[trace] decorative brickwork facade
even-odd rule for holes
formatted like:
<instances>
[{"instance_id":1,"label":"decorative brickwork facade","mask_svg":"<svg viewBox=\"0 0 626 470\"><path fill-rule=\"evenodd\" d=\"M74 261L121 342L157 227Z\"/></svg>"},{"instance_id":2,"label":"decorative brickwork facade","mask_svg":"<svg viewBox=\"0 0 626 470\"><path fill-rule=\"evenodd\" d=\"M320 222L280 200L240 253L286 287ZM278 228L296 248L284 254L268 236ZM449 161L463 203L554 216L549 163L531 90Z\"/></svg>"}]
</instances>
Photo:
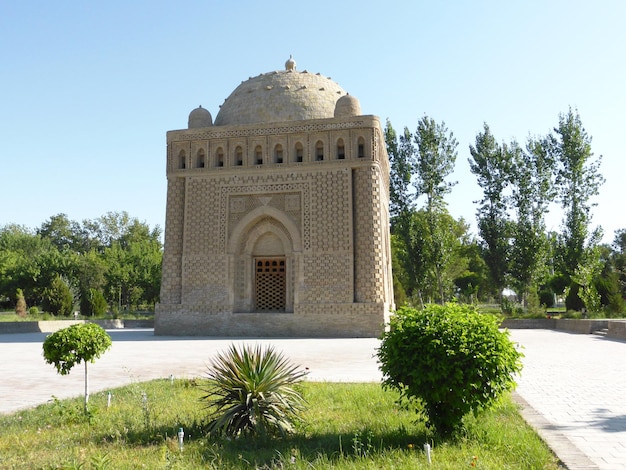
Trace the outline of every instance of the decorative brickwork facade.
<instances>
[{"instance_id":1,"label":"decorative brickwork facade","mask_svg":"<svg viewBox=\"0 0 626 470\"><path fill-rule=\"evenodd\" d=\"M270 72L245 81L224 102L213 126L211 114L200 106L189 115L189 129L167 132L167 170L168 186L161 300L156 309L155 334L164 335L338 337L379 336L393 306L388 207L388 160L379 118L360 114L359 102L326 77L296 70L291 58L284 71Z\"/></svg>"}]
</instances>

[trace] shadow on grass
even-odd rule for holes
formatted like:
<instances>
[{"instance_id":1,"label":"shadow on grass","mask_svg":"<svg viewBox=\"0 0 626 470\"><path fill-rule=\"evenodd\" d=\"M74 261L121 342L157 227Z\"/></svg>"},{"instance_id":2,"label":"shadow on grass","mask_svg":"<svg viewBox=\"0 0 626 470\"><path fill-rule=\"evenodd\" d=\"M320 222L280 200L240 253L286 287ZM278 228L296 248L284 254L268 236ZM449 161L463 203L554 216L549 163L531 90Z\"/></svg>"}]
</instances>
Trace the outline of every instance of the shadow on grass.
<instances>
[{"instance_id":1,"label":"shadow on grass","mask_svg":"<svg viewBox=\"0 0 626 470\"><path fill-rule=\"evenodd\" d=\"M432 435L425 431L411 433L403 427L389 432L375 432L366 427L352 433L308 433L304 430L283 438L258 437L222 438L210 438L206 436L202 422L185 426L185 446L191 446L200 443L206 462L217 462L225 468L239 468L242 464L251 465L255 468L281 468L284 464L296 462L319 462L356 461L390 451L398 451L422 448L423 443L428 442L432 439ZM159 445L166 445L173 451L177 444L176 436L177 428L169 426L152 428L141 431L130 431L123 436L126 445L139 447ZM94 444L111 440L114 436L101 434L92 436Z\"/></svg>"}]
</instances>

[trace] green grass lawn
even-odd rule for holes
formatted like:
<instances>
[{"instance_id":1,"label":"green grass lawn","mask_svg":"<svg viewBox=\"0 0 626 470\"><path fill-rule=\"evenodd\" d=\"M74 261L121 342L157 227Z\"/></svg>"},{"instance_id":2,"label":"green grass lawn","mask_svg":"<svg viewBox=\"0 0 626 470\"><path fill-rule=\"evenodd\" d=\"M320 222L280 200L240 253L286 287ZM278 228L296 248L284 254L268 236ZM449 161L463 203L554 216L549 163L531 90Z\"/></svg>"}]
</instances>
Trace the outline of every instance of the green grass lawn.
<instances>
[{"instance_id":1,"label":"green grass lawn","mask_svg":"<svg viewBox=\"0 0 626 470\"><path fill-rule=\"evenodd\" d=\"M440 442L413 413L395 405L397 394L383 390L379 384L303 383L301 387L308 403L308 408L295 434L287 439L259 440L248 438L214 441L207 439L201 430L206 412L200 398L203 393L196 380L157 380L112 390L111 406L107 408L107 392L92 394L90 401L90 417L84 416L82 398L54 402L0 417L0 468L5 469L167 469L408 469L425 468L448 469L476 468L489 469L558 469L558 461L530 427L525 424L509 396L505 397L494 409L479 416L466 419L464 436L449 442ZM425 442L433 444L432 465L428 465L423 449ZM179 450L176 434L180 426L186 433L183 451Z\"/></svg>"},{"instance_id":2,"label":"green grass lawn","mask_svg":"<svg viewBox=\"0 0 626 470\"><path fill-rule=\"evenodd\" d=\"M0 312L0 322L28 322L43 321L66 320L73 320L76 318L72 315L68 316L55 316L48 313L42 312L35 314L28 314L22 317L16 314L12 311ZM123 313L115 316L108 314L97 316L85 316L79 315L78 320L109 320L115 318L130 320L146 320L154 319L154 313L150 312L123 312Z\"/></svg>"}]
</instances>

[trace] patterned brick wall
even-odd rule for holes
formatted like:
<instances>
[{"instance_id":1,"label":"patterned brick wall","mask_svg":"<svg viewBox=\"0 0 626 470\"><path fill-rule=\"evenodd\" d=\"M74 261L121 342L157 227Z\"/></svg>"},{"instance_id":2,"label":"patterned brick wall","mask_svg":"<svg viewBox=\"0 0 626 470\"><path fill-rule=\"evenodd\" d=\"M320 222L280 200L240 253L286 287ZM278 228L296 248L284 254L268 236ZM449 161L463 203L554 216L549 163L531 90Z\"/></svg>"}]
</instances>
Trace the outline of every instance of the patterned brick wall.
<instances>
[{"instance_id":1,"label":"patterned brick wall","mask_svg":"<svg viewBox=\"0 0 626 470\"><path fill-rule=\"evenodd\" d=\"M299 287L300 297L300 304L348 303L352 301L352 254L336 252L332 253L314 253L303 256L304 279Z\"/></svg>"},{"instance_id":2,"label":"patterned brick wall","mask_svg":"<svg viewBox=\"0 0 626 470\"><path fill-rule=\"evenodd\" d=\"M184 239L185 253L191 255L201 255L206 253L215 254L223 254L223 247L219 242L219 226L217 222L215 209L219 204L219 180L214 178L190 177L187 183L186 211L187 215L184 224L185 239Z\"/></svg>"},{"instance_id":3,"label":"patterned brick wall","mask_svg":"<svg viewBox=\"0 0 626 470\"><path fill-rule=\"evenodd\" d=\"M166 221L163 262L162 263L162 282L161 287L160 302L166 304L176 304L181 302L182 265L183 245L183 231L185 192L185 180L178 178L168 180L168 200L166 214Z\"/></svg>"},{"instance_id":4,"label":"patterned brick wall","mask_svg":"<svg viewBox=\"0 0 626 470\"><path fill-rule=\"evenodd\" d=\"M373 165L368 168L360 168L354 171L355 215L354 237L357 248L355 252L355 302L384 302L385 296L383 277L387 274L383 265L383 250L382 225L379 174L377 166Z\"/></svg>"},{"instance_id":5,"label":"patterned brick wall","mask_svg":"<svg viewBox=\"0 0 626 470\"><path fill-rule=\"evenodd\" d=\"M387 204L388 164L378 119L362 115L357 118L328 119L290 125L226 126L168 132L168 194L161 304L157 307L156 334L271 334L375 336L379 334L392 302L389 249ZM254 256L284 256L286 269L286 315L254 313ZM254 165L256 146L261 147L263 165ZM242 149L243 163L236 165L235 150L238 146ZM274 152L276 144L281 146L282 163L278 163ZM218 150L223 153L222 165L215 164ZM295 161L296 151L302 149L302 162ZM321 151L323 159L315 159Z\"/></svg>"},{"instance_id":6,"label":"patterned brick wall","mask_svg":"<svg viewBox=\"0 0 626 470\"><path fill-rule=\"evenodd\" d=\"M228 270L228 257L225 255L206 254L202 255L185 255L183 265L184 280L183 287L183 295L184 303L193 304L203 304L208 306L213 309L217 307L220 311L228 304L229 300L228 287L226 282Z\"/></svg>"},{"instance_id":7,"label":"patterned brick wall","mask_svg":"<svg viewBox=\"0 0 626 470\"><path fill-rule=\"evenodd\" d=\"M351 175L349 170L345 169L308 172L305 177L311 181L311 204L310 213L311 249L315 252L322 252L348 251L352 250L352 240L351 227L352 221L351 198Z\"/></svg>"}]
</instances>

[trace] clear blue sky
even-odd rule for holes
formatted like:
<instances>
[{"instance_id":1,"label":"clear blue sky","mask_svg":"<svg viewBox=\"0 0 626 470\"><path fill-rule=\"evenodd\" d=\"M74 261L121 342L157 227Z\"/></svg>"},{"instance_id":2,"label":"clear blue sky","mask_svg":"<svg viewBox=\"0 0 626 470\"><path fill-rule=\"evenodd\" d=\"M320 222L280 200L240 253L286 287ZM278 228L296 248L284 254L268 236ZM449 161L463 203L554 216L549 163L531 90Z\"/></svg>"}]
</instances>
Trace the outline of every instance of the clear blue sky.
<instances>
[{"instance_id":1,"label":"clear blue sky","mask_svg":"<svg viewBox=\"0 0 626 470\"><path fill-rule=\"evenodd\" d=\"M186 127L188 113L200 104L216 116L221 103L243 79L281 68L292 53L300 69L327 75L360 100L362 112L390 120L395 129L414 128L424 114L445 123L459 141L456 170L451 179L460 181L448 198L450 212L474 224L475 204L482 194L467 166L468 148L486 121L499 141L508 142L550 132L570 105L578 109L596 155L603 155L601 170L606 179L594 210L594 225L601 225L609 243L615 229L626 228L624 188L626 181L624 142L626 99L626 2L619 0L446 1L237 1L14 1L0 2L0 226L14 222L34 229L55 214L64 213L73 220L95 219L110 211L125 211L150 225L165 228L165 132ZM562 216L557 209L548 217L548 228L557 230Z\"/></svg>"}]
</instances>

